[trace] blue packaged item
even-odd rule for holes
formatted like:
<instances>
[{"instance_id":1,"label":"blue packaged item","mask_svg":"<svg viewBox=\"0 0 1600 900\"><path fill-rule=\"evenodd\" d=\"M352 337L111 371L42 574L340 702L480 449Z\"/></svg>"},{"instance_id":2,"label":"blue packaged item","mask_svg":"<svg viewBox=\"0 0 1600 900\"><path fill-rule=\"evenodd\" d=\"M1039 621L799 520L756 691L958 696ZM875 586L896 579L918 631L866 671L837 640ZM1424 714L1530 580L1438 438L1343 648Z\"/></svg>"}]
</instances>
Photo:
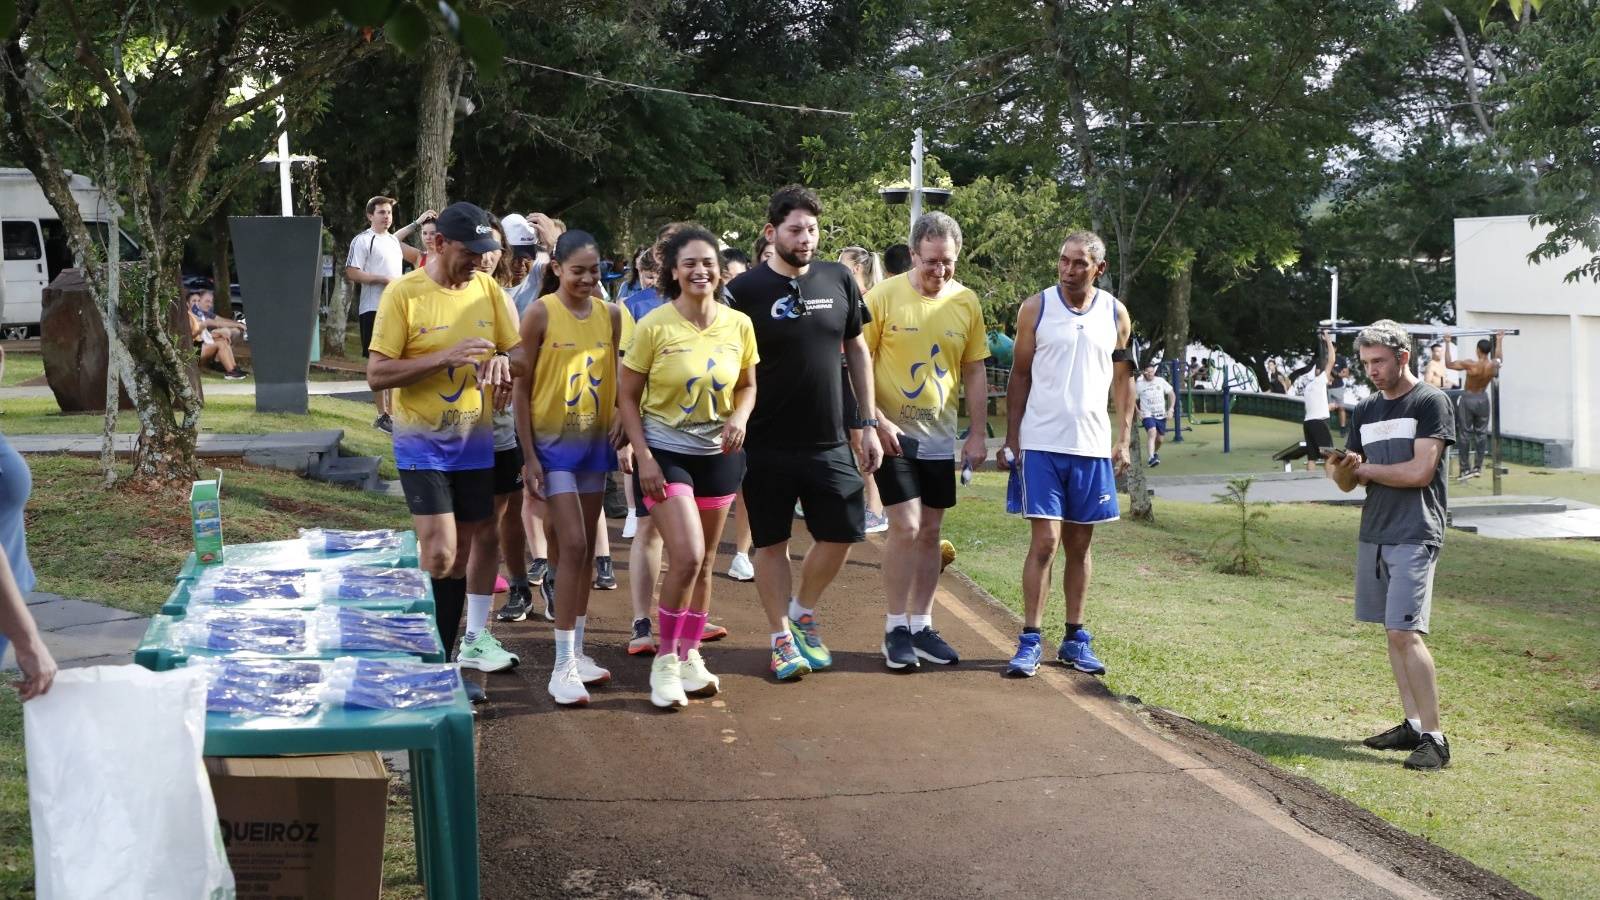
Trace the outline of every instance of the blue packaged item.
<instances>
[{"instance_id":1,"label":"blue packaged item","mask_svg":"<svg viewBox=\"0 0 1600 900\"><path fill-rule=\"evenodd\" d=\"M331 608L325 607L315 611L317 636L321 649L325 651L365 651L392 652L427 655L441 653L440 640L431 616L424 613L386 613L349 607Z\"/></svg>"},{"instance_id":2,"label":"blue packaged item","mask_svg":"<svg viewBox=\"0 0 1600 900\"><path fill-rule=\"evenodd\" d=\"M456 692L461 685L459 670L455 665L383 660L345 658L333 661L327 681L326 701L329 705L371 709L408 709L447 705L453 702Z\"/></svg>"},{"instance_id":3,"label":"blue packaged item","mask_svg":"<svg viewBox=\"0 0 1600 900\"><path fill-rule=\"evenodd\" d=\"M382 529L359 531L317 528L300 530L301 537L310 552L317 554L333 554L357 551L400 549L402 537L400 532L392 529Z\"/></svg>"},{"instance_id":4,"label":"blue packaged item","mask_svg":"<svg viewBox=\"0 0 1600 900\"><path fill-rule=\"evenodd\" d=\"M427 598L428 580L426 573L419 569L385 568L365 566L353 566L321 573L322 598L332 601L348 601L372 599L389 599L419 601Z\"/></svg>"},{"instance_id":5,"label":"blue packaged item","mask_svg":"<svg viewBox=\"0 0 1600 900\"><path fill-rule=\"evenodd\" d=\"M323 703L326 669L323 663L302 661L221 659L200 658L190 664L204 672L207 682L207 712L243 717L267 716L280 717L303 717L318 711Z\"/></svg>"},{"instance_id":6,"label":"blue packaged item","mask_svg":"<svg viewBox=\"0 0 1600 900\"><path fill-rule=\"evenodd\" d=\"M312 649L311 634L306 614L299 612L249 612L209 608L198 611L172 628L172 635L180 646L216 651L249 653L284 656L305 654Z\"/></svg>"},{"instance_id":7,"label":"blue packaged item","mask_svg":"<svg viewBox=\"0 0 1600 900\"><path fill-rule=\"evenodd\" d=\"M196 586L190 593L190 601L204 605L234 605L266 600L297 600L307 597L314 574L303 568L284 568L262 569L232 566L222 566L205 570L196 581Z\"/></svg>"}]
</instances>

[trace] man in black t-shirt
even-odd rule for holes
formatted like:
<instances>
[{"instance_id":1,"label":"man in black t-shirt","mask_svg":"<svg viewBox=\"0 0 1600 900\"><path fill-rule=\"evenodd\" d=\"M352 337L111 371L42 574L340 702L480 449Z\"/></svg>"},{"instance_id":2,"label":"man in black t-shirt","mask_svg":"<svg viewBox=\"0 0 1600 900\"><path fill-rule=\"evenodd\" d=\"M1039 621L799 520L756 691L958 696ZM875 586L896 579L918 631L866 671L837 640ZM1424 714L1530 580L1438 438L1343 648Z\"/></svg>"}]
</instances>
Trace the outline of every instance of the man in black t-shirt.
<instances>
[{"instance_id":1,"label":"man in black t-shirt","mask_svg":"<svg viewBox=\"0 0 1600 900\"><path fill-rule=\"evenodd\" d=\"M846 559L850 544L864 540L865 514L862 472L872 473L881 459L869 355L861 333L861 296L853 276L844 265L815 259L820 203L814 192L795 184L778 190L771 199L764 234L777 253L729 284L733 306L752 319L759 351L757 400L747 428L744 491L753 539L757 588L772 629L772 671L781 681L829 666L832 658L817 631L814 606ZM864 438L860 470L848 444L839 366L841 348L846 355L858 408ZM788 551L795 501L801 501L814 543L801 564L799 591L794 593Z\"/></svg>"}]
</instances>

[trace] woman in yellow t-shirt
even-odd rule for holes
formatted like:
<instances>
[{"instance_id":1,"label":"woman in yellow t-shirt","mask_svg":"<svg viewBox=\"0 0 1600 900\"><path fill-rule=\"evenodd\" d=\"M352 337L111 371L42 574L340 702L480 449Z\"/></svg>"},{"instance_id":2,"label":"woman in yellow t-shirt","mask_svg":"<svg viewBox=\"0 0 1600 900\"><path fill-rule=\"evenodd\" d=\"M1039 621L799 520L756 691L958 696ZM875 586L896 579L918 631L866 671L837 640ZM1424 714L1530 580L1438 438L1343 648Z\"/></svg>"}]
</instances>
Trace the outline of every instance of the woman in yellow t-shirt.
<instances>
[{"instance_id":1,"label":"woman in yellow t-shirt","mask_svg":"<svg viewBox=\"0 0 1600 900\"><path fill-rule=\"evenodd\" d=\"M621 438L615 414L618 339L622 328L619 307L593 296L600 277L600 256L593 236L575 229L560 235L552 254L549 272L557 287L528 306L521 321L521 338L530 358L531 377L518 381L512 396L518 440L529 450L524 457L524 490L547 504L546 528L551 529L549 578L555 578L555 662L547 689L559 705L585 705L590 698L585 685L605 683L611 675L584 653L582 643L590 591L587 561L593 556L607 473L618 466L614 443Z\"/></svg>"},{"instance_id":2,"label":"woman in yellow t-shirt","mask_svg":"<svg viewBox=\"0 0 1600 900\"><path fill-rule=\"evenodd\" d=\"M661 272L658 289L669 301L638 320L623 357L618 411L631 446L635 492L664 541L669 565L659 592L659 649L651 673L651 702L660 707L687 706L687 694L712 695L720 681L707 670L698 649L708 612L714 559L727 514L744 475L744 430L755 401L756 342L750 318L720 303L721 271L716 237L702 227L690 225L673 232L660 244Z\"/></svg>"}]
</instances>

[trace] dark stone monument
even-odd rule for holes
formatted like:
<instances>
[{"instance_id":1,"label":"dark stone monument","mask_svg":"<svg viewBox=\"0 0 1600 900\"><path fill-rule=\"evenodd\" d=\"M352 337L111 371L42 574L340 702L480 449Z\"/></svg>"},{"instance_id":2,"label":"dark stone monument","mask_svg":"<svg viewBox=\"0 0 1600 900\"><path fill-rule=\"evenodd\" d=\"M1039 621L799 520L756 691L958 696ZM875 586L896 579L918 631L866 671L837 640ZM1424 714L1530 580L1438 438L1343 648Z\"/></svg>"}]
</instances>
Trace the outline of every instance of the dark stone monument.
<instances>
[{"instance_id":1,"label":"dark stone monument","mask_svg":"<svg viewBox=\"0 0 1600 900\"><path fill-rule=\"evenodd\" d=\"M47 381L62 412L104 412L106 390L105 383L109 356L108 343L101 312L97 307L80 270L70 267L61 271L43 293L41 320L41 353ZM173 338L181 349L191 346L188 317L180 297L174 300L168 319ZM190 383L197 393L201 392L197 354L189 364ZM131 401L124 386L120 391L119 409L132 409ZM125 282L140 270L135 262L123 265Z\"/></svg>"},{"instance_id":2,"label":"dark stone monument","mask_svg":"<svg viewBox=\"0 0 1600 900\"><path fill-rule=\"evenodd\" d=\"M257 412L307 413L308 409L307 379L312 341L317 332L318 280L320 273L322 223L320 217L229 217L234 258L249 327Z\"/></svg>"}]
</instances>

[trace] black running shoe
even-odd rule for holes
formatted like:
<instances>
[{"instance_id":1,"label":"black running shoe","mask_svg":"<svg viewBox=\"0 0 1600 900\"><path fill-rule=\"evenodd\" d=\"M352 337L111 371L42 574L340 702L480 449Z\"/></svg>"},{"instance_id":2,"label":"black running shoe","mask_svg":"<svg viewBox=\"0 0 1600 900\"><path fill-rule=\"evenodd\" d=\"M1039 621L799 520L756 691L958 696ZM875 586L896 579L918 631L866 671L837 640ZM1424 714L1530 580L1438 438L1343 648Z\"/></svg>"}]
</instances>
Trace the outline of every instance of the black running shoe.
<instances>
[{"instance_id":1,"label":"black running shoe","mask_svg":"<svg viewBox=\"0 0 1600 900\"><path fill-rule=\"evenodd\" d=\"M956 664L960 660L957 652L947 644L936 629L926 627L912 635L912 643L915 655L919 658L935 664L947 665Z\"/></svg>"},{"instance_id":2,"label":"black running shoe","mask_svg":"<svg viewBox=\"0 0 1600 900\"><path fill-rule=\"evenodd\" d=\"M1418 747L1421 736L1419 732L1412 728L1409 722L1403 720L1400 724L1382 733L1369 737L1363 741L1364 746L1378 750L1394 750L1411 751Z\"/></svg>"},{"instance_id":3,"label":"black running shoe","mask_svg":"<svg viewBox=\"0 0 1600 900\"><path fill-rule=\"evenodd\" d=\"M556 593L554 567L547 567L546 574L540 585L540 590L545 606L541 615L545 621L551 622L555 621L555 601Z\"/></svg>"},{"instance_id":4,"label":"black running shoe","mask_svg":"<svg viewBox=\"0 0 1600 900\"><path fill-rule=\"evenodd\" d=\"M549 566L547 558L536 558L531 561L528 567L527 572L530 585L538 586L544 583Z\"/></svg>"},{"instance_id":5,"label":"black running shoe","mask_svg":"<svg viewBox=\"0 0 1600 900\"><path fill-rule=\"evenodd\" d=\"M497 621L508 622L516 622L525 621L532 609L532 593L530 587L518 585L513 585L509 588L507 601L496 615Z\"/></svg>"},{"instance_id":6,"label":"black running shoe","mask_svg":"<svg viewBox=\"0 0 1600 900\"><path fill-rule=\"evenodd\" d=\"M388 414L381 414L374 420L374 427L380 431L389 434L393 433L392 417Z\"/></svg>"},{"instance_id":7,"label":"black running shoe","mask_svg":"<svg viewBox=\"0 0 1600 900\"><path fill-rule=\"evenodd\" d=\"M618 589L618 584L614 574L613 563L611 556L601 556L595 558L596 577L593 585L594 589L608 591Z\"/></svg>"},{"instance_id":8,"label":"black running shoe","mask_svg":"<svg viewBox=\"0 0 1600 900\"><path fill-rule=\"evenodd\" d=\"M918 668L919 664L918 657L909 628L905 626L898 626L885 635L882 650L888 667L897 670Z\"/></svg>"},{"instance_id":9,"label":"black running shoe","mask_svg":"<svg viewBox=\"0 0 1600 900\"><path fill-rule=\"evenodd\" d=\"M487 700L487 696L482 686L475 681L468 679L463 679L465 691L471 704L481 704Z\"/></svg>"},{"instance_id":10,"label":"black running shoe","mask_svg":"<svg viewBox=\"0 0 1600 900\"><path fill-rule=\"evenodd\" d=\"M1451 759L1451 752L1447 739L1437 740L1426 733L1420 735L1418 744L1404 763L1404 768L1423 771L1435 771L1449 766Z\"/></svg>"}]
</instances>

